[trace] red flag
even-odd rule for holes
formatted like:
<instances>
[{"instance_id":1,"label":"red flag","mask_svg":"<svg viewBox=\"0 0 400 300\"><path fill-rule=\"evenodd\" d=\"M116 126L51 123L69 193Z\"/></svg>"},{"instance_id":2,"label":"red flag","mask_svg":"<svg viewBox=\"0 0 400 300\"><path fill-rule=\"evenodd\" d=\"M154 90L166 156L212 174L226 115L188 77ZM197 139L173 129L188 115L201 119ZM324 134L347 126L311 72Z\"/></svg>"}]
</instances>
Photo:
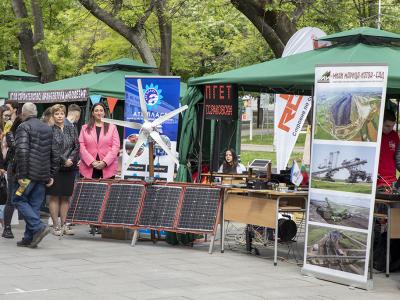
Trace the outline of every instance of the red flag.
<instances>
[{"instance_id":1,"label":"red flag","mask_svg":"<svg viewBox=\"0 0 400 300\"><path fill-rule=\"evenodd\" d=\"M107 101L110 112L111 113L113 113L114 110L117 102L118 100L117 98L107 97Z\"/></svg>"}]
</instances>

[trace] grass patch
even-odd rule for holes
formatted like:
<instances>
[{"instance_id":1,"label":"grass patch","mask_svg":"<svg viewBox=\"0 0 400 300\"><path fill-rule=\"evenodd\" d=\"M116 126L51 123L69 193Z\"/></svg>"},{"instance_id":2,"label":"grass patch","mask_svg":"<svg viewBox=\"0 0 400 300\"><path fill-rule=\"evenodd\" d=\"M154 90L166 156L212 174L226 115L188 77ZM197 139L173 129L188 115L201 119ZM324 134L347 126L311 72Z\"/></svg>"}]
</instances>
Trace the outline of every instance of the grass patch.
<instances>
[{"instance_id":1,"label":"grass patch","mask_svg":"<svg viewBox=\"0 0 400 300\"><path fill-rule=\"evenodd\" d=\"M273 166L276 165L276 153L274 152L254 151L242 151L240 157L241 163L247 167L248 163L255 159L264 159L271 160ZM303 153L292 153L291 158L291 160L295 159L297 160L301 160L303 156Z\"/></svg>"},{"instance_id":2,"label":"grass patch","mask_svg":"<svg viewBox=\"0 0 400 300\"><path fill-rule=\"evenodd\" d=\"M372 188L372 184L368 183L358 182L354 184L350 183L340 182L336 181L336 182L323 181L319 180L313 178L311 182L311 187L315 188L332 190L339 191L349 192L360 193L368 194L371 193Z\"/></svg>"},{"instance_id":3,"label":"grass patch","mask_svg":"<svg viewBox=\"0 0 400 300\"><path fill-rule=\"evenodd\" d=\"M253 135L253 138L250 142L249 136L243 136L241 139L241 143L244 144L266 145L272 145L273 143L273 135L269 134L265 134L267 135ZM296 142L296 146L304 146L306 134L300 133L298 138Z\"/></svg>"}]
</instances>

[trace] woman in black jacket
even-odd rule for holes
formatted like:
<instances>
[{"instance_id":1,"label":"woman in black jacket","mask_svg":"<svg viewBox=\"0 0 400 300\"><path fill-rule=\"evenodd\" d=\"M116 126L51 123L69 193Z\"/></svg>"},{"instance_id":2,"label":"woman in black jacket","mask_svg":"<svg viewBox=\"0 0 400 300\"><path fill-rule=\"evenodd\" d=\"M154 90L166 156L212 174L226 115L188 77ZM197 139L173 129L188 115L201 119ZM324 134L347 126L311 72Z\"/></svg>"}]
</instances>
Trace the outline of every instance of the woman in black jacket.
<instances>
[{"instance_id":1,"label":"woman in black jacket","mask_svg":"<svg viewBox=\"0 0 400 300\"><path fill-rule=\"evenodd\" d=\"M59 171L55 174L54 184L48 189L47 194L50 195L49 202L49 208L53 224L54 231L52 232L56 235L67 234L73 234L71 230L67 227L65 225L66 218L69 206L69 199L72 194L74 185L76 166L79 159L79 143L77 134L75 129L73 126L65 124L66 109L64 105L58 104L52 107L52 116L54 121L53 130L53 137L57 144L60 154L60 166ZM58 218L60 215L61 224L58 224Z\"/></svg>"},{"instance_id":2,"label":"woman in black jacket","mask_svg":"<svg viewBox=\"0 0 400 300\"><path fill-rule=\"evenodd\" d=\"M7 132L6 137L6 142L8 149L6 157L7 171L7 187L8 191L7 196L7 202L4 211L4 228L3 232L2 237L7 238L14 238L11 228L11 222L15 207L12 203L12 197L15 193L16 179L15 175L16 175L15 163L14 159L15 153L15 134L18 127L22 122L21 116L17 116L12 125L9 132Z\"/></svg>"}]
</instances>

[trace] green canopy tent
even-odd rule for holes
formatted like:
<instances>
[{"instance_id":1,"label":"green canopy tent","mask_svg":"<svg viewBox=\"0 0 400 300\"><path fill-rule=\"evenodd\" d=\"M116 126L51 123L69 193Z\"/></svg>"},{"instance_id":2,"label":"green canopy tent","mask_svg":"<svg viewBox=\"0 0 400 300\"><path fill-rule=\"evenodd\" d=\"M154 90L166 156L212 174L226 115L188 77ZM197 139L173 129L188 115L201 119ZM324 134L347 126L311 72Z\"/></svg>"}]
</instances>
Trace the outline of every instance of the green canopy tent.
<instances>
[{"instance_id":1,"label":"green canopy tent","mask_svg":"<svg viewBox=\"0 0 400 300\"><path fill-rule=\"evenodd\" d=\"M280 93L292 94L311 95L314 84L314 74L315 66L320 64L381 63L389 65L389 75L387 87L387 95L392 96L400 95L400 35L389 32L366 27L363 27L327 36L320 39L322 41L330 41L332 45L328 47L318 49L233 70L189 80L188 92L183 101L190 107L202 102L201 95L203 85L210 84L229 83L238 85L239 90L250 91ZM177 180L186 182L189 171L188 160L193 156L193 152L184 152L182 146L187 143L193 144L199 137L197 127L182 129L180 140L180 166L178 172ZM189 114L190 110L184 116L183 124L186 118L191 119L196 117ZM194 110L195 115L199 112Z\"/></svg>"},{"instance_id":2,"label":"green canopy tent","mask_svg":"<svg viewBox=\"0 0 400 300\"><path fill-rule=\"evenodd\" d=\"M36 86L40 84L38 81L38 77L28 73L13 69L0 72L0 99L7 100L10 91L22 89L27 87L31 87Z\"/></svg>"}]
</instances>

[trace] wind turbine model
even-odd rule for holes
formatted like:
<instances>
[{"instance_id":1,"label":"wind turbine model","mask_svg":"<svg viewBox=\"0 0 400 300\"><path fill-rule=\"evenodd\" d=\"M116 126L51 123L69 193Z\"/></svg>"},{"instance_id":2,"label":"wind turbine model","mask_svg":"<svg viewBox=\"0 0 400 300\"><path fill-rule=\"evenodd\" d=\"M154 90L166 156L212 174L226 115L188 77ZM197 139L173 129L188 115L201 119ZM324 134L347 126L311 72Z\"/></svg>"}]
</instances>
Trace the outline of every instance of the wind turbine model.
<instances>
[{"instance_id":1,"label":"wind turbine model","mask_svg":"<svg viewBox=\"0 0 400 300\"><path fill-rule=\"evenodd\" d=\"M164 115L158 118L153 121L149 121L148 116L147 106L144 98L141 79L137 79L138 87L141 111L143 116L144 121L143 124L134 122L123 121L104 118L102 120L107 123L115 124L116 125L139 130L139 134L138 139L128 159L123 167L126 171L133 161L141 146L147 141L149 146L149 173L150 177L154 177L154 160L153 156L154 150L154 141L158 144L176 164L180 164L178 160L161 137L157 129L157 127L167 120L187 109L187 105L183 106Z\"/></svg>"}]
</instances>

